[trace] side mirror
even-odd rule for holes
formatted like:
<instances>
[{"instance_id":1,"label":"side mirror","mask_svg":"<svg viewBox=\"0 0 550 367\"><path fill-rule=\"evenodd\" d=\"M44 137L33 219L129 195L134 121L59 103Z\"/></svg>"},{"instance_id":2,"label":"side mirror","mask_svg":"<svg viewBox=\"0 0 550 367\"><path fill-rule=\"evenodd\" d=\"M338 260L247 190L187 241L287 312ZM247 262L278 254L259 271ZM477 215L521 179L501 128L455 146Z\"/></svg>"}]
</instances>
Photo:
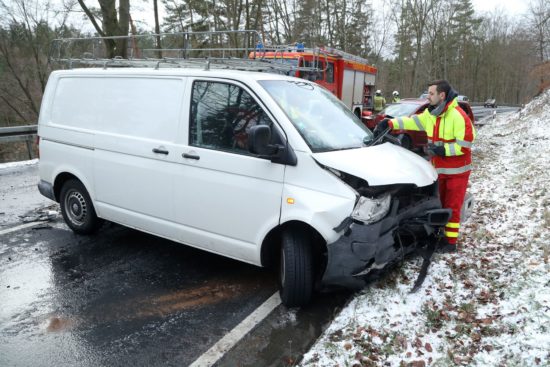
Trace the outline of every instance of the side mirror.
<instances>
[{"instance_id":1,"label":"side mirror","mask_svg":"<svg viewBox=\"0 0 550 367\"><path fill-rule=\"evenodd\" d=\"M248 132L248 151L251 153L256 155L260 158L270 159L272 163L277 163L295 166L297 163L297 158L293 150L284 145L274 144L270 144L271 136L271 128L266 125L255 125L250 128Z\"/></svg>"},{"instance_id":2,"label":"side mirror","mask_svg":"<svg viewBox=\"0 0 550 367\"><path fill-rule=\"evenodd\" d=\"M271 139L271 130L269 126L265 125L257 125L251 127L248 133L248 148L249 152L262 156L270 155L275 153L273 147L269 143Z\"/></svg>"}]
</instances>

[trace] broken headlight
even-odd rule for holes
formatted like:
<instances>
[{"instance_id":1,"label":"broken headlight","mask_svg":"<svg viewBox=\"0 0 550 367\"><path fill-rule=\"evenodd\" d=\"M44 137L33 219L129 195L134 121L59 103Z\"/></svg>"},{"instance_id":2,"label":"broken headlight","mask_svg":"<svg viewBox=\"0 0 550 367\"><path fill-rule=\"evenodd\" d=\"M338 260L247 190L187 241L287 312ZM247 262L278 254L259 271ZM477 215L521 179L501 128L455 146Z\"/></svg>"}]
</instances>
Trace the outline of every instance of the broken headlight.
<instances>
[{"instance_id":1,"label":"broken headlight","mask_svg":"<svg viewBox=\"0 0 550 367\"><path fill-rule=\"evenodd\" d=\"M375 198L370 198L362 196L359 199L351 215L353 219L363 222L366 224L370 224L378 221L386 215L390 208L391 199L391 195L388 193Z\"/></svg>"}]
</instances>

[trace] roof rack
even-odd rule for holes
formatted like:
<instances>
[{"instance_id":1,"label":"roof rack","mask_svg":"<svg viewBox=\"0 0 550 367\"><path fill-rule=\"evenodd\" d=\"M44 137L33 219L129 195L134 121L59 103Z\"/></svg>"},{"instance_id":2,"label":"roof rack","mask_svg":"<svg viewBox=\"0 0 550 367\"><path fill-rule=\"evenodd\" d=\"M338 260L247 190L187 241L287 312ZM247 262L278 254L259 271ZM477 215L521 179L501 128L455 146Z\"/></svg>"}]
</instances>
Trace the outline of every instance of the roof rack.
<instances>
[{"instance_id":1,"label":"roof rack","mask_svg":"<svg viewBox=\"0 0 550 367\"><path fill-rule=\"evenodd\" d=\"M283 52L304 49L302 44L290 45L266 45L259 33L253 30L232 30L230 31L208 31L102 37L72 38L55 39L50 47L49 61L66 68L83 67L117 67L182 68L229 69L283 73L300 71L320 72L319 63L307 67L284 63ZM281 57L269 58L261 57L267 51L280 53ZM318 58L326 57L327 52L317 47L314 51Z\"/></svg>"}]
</instances>

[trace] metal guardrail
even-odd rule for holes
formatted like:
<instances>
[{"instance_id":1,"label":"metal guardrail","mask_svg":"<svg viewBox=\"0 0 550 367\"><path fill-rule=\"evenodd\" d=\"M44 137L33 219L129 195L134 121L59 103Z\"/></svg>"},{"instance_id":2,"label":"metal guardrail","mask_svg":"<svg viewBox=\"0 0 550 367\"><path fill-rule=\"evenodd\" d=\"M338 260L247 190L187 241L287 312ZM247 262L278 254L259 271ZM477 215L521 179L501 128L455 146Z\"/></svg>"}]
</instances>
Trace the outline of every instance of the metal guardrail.
<instances>
[{"instance_id":1,"label":"metal guardrail","mask_svg":"<svg viewBox=\"0 0 550 367\"><path fill-rule=\"evenodd\" d=\"M25 126L4 127L0 129L0 144L4 143L13 142L24 142L26 143L29 159L34 159L34 154L33 145L36 138L37 130L37 125L23 125Z\"/></svg>"}]
</instances>

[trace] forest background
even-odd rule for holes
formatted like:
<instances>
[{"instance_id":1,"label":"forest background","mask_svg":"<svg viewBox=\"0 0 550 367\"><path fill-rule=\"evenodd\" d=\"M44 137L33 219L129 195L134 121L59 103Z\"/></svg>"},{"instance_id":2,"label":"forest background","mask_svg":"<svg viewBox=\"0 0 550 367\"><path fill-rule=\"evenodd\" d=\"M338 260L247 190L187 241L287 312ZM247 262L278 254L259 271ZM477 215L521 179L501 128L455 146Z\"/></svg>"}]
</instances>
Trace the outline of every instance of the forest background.
<instances>
[{"instance_id":1,"label":"forest background","mask_svg":"<svg viewBox=\"0 0 550 367\"><path fill-rule=\"evenodd\" d=\"M0 0L0 127L37 123L41 99L52 65L48 63L51 42L56 38L219 30L248 29L257 30L267 44L291 44L304 41L306 47L329 46L366 58L378 68L377 86L388 98L393 90L398 90L402 97L418 97L426 88L426 82L435 78L447 78L459 92L468 96L472 102L495 98L499 104L524 104L550 86L550 2L543 0L529 0L526 13L521 15L507 14L501 8L488 13L477 14L470 0L365 0L152 0L141 1L118 0ZM132 20L138 12L150 14L152 21Z\"/></svg>"}]
</instances>

